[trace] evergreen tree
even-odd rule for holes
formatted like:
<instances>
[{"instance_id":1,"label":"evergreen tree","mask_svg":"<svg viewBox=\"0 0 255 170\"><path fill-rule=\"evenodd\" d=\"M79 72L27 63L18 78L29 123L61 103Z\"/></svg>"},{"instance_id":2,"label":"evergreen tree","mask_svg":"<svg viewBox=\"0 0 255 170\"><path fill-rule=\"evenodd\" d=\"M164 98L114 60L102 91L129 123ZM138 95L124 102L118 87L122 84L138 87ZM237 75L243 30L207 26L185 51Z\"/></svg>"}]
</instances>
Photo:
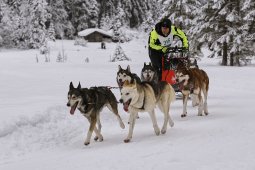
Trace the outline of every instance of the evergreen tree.
<instances>
[{"instance_id":1,"label":"evergreen tree","mask_svg":"<svg viewBox=\"0 0 255 170\"><path fill-rule=\"evenodd\" d=\"M12 30L11 29L11 23L13 23L9 21L11 21L11 10L8 5L4 2L1 2L0 7L0 36L1 40L0 42L0 46L5 46L11 43L9 42L5 42L5 40L10 39L10 34Z\"/></svg>"},{"instance_id":2,"label":"evergreen tree","mask_svg":"<svg viewBox=\"0 0 255 170\"><path fill-rule=\"evenodd\" d=\"M245 39L249 29L245 30L245 26L243 24L245 23L244 18L246 11L242 12L241 9L243 3L244 5L244 1L240 0L218 0L220 1L209 0L200 8L198 12L201 15L195 19L197 26L194 27L192 31L194 37L200 37L197 39L199 43L208 44L209 48L214 51L213 56L222 55L222 65L227 65L228 63L231 65L238 64L240 56L246 56L245 51L251 51L252 49L248 45Z\"/></svg>"},{"instance_id":3,"label":"evergreen tree","mask_svg":"<svg viewBox=\"0 0 255 170\"><path fill-rule=\"evenodd\" d=\"M90 1L86 1L87 6L87 10L86 12L88 16L88 26L89 28L93 28L98 27L98 19L99 11L98 4L96 0L88 0Z\"/></svg>"},{"instance_id":4,"label":"evergreen tree","mask_svg":"<svg viewBox=\"0 0 255 170\"><path fill-rule=\"evenodd\" d=\"M29 0L30 1L23 0L19 8L20 14L19 22L19 26L15 33L18 37L18 42L22 47L29 48L38 48L44 44L46 36L47 31L45 25L46 20L47 22L48 13L46 9L47 9L47 2L44 0L35 0L37 1Z\"/></svg>"},{"instance_id":5,"label":"evergreen tree","mask_svg":"<svg viewBox=\"0 0 255 170\"><path fill-rule=\"evenodd\" d=\"M112 39L114 39L112 40L116 42L120 41L122 34L120 29L122 25L123 27L124 18L125 14L123 9L122 8L121 4L119 1L118 5L115 15L114 19L112 23L113 35Z\"/></svg>"},{"instance_id":6,"label":"evergreen tree","mask_svg":"<svg viewBox=\"0 0 255 170\"><path fill-rule=\"evenodd\" d=\"M255 43L255 2L251 0L245 0L242 2L241 11L243 14L243 20L244 20L241 28L242 30L242 34L243 38L246 43L245 44L248 49L246 48L243 52L245 55L250 56L255 55L255 49L254 51Z\"/></svg>"},{"instance_id":7,"label":"evergreen tree","mask_svg":"<svg viewBox=\"0 0 255 170\"><path fill-rule=\"evenodd\" d=\"M88 28L88 16L86 12L87 12L87 5L85 1L83 0L65 0L65 4L68 14L69 19L71 22L75 30L75 35L80 31L85 29Z\"/></svg>"},{"instance_id":8,"label":"evergreen tree","mask_svg":"<svg viewBox=\"0 0 255 170\"><path fill-rule=\"evenodd\" d=\"M48 30L48 36L49 40L55 41L56 38L54 37L56 37L55 32L55 30L53 22L51 22L49 27Z\"/></svg>"},{"instance_id":9,"label":"evergreen tree","mask_svg":"<svg viewBox=\"0 0 255 170\"><path fill-rule=\"evenodd\" d=\"M112 19L107 15L104 17L102 17L100 22L99 27L100 28L107 31L108 29L109 31L112 27L112 23L111 25L112 22Z\"/></svg>"},{"instance_id":10,"label":"evergreen tree","mask_svg":"<svg viewBox=\"0 0 255 170\"><path fill-rule=\"evenodd\" d=\"M127 57L119 43L118 43L114 52L113 57L111 60L111 62L122 61L126 61L124 60L129 61L131 60L131 59Z\"/></svg>"},{"instance_id":11,"label":"evergreen tree","mask_svg":"<svg viewBox=\"0 0 255 170\"><path fill-rule=\"evenodd\" d=\"M48 0L49 8L49 12L51 15L49 22L53 24L56 36L56 38L61 39L65 38L63 37L72 38L75 31L74 27L73 26L68 17L68 13L67 13L65 5L63 0Z\"/></svg>"}]
</instances>

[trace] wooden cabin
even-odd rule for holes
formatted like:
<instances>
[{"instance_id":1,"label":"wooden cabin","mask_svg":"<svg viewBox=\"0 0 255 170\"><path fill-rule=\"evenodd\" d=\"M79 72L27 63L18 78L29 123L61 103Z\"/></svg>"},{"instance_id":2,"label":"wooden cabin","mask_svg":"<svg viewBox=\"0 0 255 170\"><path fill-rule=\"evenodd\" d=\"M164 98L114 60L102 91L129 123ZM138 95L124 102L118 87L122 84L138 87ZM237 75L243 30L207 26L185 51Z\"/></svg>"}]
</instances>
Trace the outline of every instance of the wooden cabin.
<instances>
[{"instance_id":1,"label":"wooden cabin","mask_svg":"<svg viewBox=\"0 0 255 170\"><path fill-rule=\"evenodd\" d=\"M109 33L101 29L95 28L88 28L90 29L86 29L82 31L78 32L78 36L81 37L85 37L83 38L89 42L111 42L112 40L112 35Z\"/></svg>"}]
</instances>

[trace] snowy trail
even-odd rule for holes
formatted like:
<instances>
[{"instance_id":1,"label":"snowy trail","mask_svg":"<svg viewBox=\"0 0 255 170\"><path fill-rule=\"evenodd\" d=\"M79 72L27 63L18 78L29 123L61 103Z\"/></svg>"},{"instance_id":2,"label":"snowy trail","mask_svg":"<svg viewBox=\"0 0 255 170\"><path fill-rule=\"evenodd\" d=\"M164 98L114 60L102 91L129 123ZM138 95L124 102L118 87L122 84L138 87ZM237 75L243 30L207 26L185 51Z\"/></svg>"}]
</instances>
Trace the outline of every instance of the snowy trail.
<instances>
[{"instance_id":1,"label":"snowy trail","mask_svg":"<svg viewBox=\"0 0 255 170\"><path fill-rule=\"evenodd\" d=\"M66 114L67 110L65 107L61 106L48 108L45 112L36 115L32 117L21 116L12 122L8 124L2 125L0 129L0 144L5 146L1 151L1 157L15 155L13 156L23 154L34 152L42 149L46 149L53 148L57 146L62 146L70 143L75 136L80 133L82 129L78 129L71 121L68 114ZM77 120L76 124L77 123L82 123Z\"/></svg>"},{"instance_id":2,"label":"snowy trail","mask_svg":"<svg viewBox=\"0 0 255 170\"><path fill-rule=\"evenodd\" d=\"M71 52L67 51L72 57L68 63L43 63L35 64L33 51L23 51L20 57L19 52L13 52L0 56L1 61L0 80L1 105L0 134L0 170L16 170L20 169L33 170L43 170L98 169L104 170L131 169L142 170L146 169L211 170L219 169L232 170L254 170L255 147L254 142L255 137L254 114L255 107L254 98L255 67L223 67L217 65L218 60L204 58L197 64L208 73L210 80L208 103L209 116L197 117L197 108L192 108L189 100L188 107L188 115L185 119L180 117L182 110L182 100L177 100L172 105L171 114L175 124L174 128L169 128L165 135L155 136L148 113L141 113L135 127L132 142L127 144L123 142L128 132L128 114L124 112L122 106L119 104L119 112L126 126L124 130L120 128L115 116L106 109L101 113L103 142L92 141L88 147L83 145L88 127L88 122L77 110L73 116L69 114L69 108L66 107L68 86L71 80L76 86L80 80L83 87L89 87L95 85L116 85L115 81L118 64L124 66L131 64L131 70L139 75L144 61L148 61L147 52L138 47L137 42L133 44L127 44L123 47L132 57L132 63L107 63L110 51L100 52L94 55L98 48L96 44L80 52L86 56L95 56L89 64L80 63L82 58L80 53L74 50ZM157 109L158 126L162 127L163 115ZM119 100L119 89L112 91ZM89 50L84 54L85 50ZM19 63L24 60L22 64Z\"/></svg>"}]
</instances>

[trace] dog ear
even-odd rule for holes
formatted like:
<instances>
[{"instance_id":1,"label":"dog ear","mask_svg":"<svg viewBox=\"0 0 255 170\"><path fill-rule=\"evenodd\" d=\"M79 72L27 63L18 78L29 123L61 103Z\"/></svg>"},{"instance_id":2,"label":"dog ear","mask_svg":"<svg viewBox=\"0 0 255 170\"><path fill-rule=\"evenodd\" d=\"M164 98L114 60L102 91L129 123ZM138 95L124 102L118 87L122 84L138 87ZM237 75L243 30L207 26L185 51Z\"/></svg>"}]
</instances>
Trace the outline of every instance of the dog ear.
<instances>
[{"instance_id":1,"label":"dog ear","mask_svg":"<svg viewBox=\"0 0 255 170\"><path fill-rule=\"evenodd\" d=\"M122 70L121 66L119 65L118 64L118 69L121 70Z\"/></svg>"},{"instance_id":2,"label":"dog ear","mask_svg":"<svg viewBox=\"0 0 255 170\"><path fill-rule=\"evenodd\" d=\"M152 66L152 63L150 61L149 65Z\"/></svg>"},{"instance_id":3,"label":"dog ear","mask_svg":"<svg viewBox=\"0 0 255 170\"><path fill-rule=\"evenodd\" d=\"M128 64L127 69L128 70L126 71L131 72L130 70L130 66Z\"/></svg>"},{"instance_id":4,"label":"dog ear","mask_svg":"<svg viewBox=\"0 0 255 170\"><path fill-rule=\"evenodd\" d=\"M72 81L71 83L70 81L69 90L75 89L74 88Z\"/></svg>"},{"instance_id":5,"label":"dog ear","mask_svg":"<svg viewBox=\"0 0 255 170\"><path fill-rule=\"evenodd\" d=\"M146 62L144 62L144 68L146 66Z\"/></svg>"},{"instance_id":6,"label":"dog ear","mask_svg":"<svg viewBox=\"0 0 255 170\"><path fill-rule=\"evenodd\" d=\"M81 89L81 86L80 81L77 87L77 89Z\"/></svg>"}]
</instances>

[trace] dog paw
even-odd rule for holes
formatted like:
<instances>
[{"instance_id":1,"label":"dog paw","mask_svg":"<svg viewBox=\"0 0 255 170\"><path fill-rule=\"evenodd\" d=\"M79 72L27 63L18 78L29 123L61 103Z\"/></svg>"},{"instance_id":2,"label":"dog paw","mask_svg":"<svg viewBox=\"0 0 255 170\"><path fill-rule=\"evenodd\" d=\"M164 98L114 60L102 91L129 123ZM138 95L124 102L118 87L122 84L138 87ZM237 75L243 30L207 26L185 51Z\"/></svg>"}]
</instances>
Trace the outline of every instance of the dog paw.
<instances>
[{"instance_id":1,"label":"dog paw","mask_svg":"<svg viewBox=\"0 0 255 170\"><path fill-rule=\"evenodd\" d=\"M130 139L125 139L124 141L125 143L129 143L130 141Z\"/></svg>"},{"instance_id":2,"label":"dog paw","mask_svg":"<svg viewBox=\"0 0 255 170\"><path fill-rule=\"evenodd\" d=\"M160 134L160 130L159 129L155 129L155 134L158 136Z\"/></svg>"},{"instance_id":3,"label":"dog paw","mask_svg":"<svg viewBox=\"0 0 255 170\"><path fill-rule=\"evenodd\" d=\"M161 132L161 134L165 134L166 133L166 129L162 129Z\"/></svg>"},{"instance_id":4,"label":"dog paw","mask_svg":"<svg viewBox=\"0 0 255 170\"><path fill-rule=\"evenodd\" d=\"M85 144L86 146L90 144L90 142L84 142L84 146Z\"/></svg>"},{"instance_id":5,"label":"dog paw","mask_svg":"<svg viewBox=\"0 0 255 170\"><path fill-rule=\"evenodd\" d=\"M99 137L99 142L102 142L103 141L103 137L101 137L100 139Z\"/></svg>"},{"instance_id":6,"label":"dog paw","mask_svg":"<svg viewBox=\"0 0 255 170\"><path fill-rule=\"evenodd\" d=\"M207 116L209 113L208 112L204 112L205 115Z\"/></svg>"},{"instance_id":7,"label":"dog paw","mask_svg":"<svg viewBox=\"0 0 255 170\"><path fill-rule=\"evenodd\" d=\"M120 123L120 127L123 129L125 129L125 127L124 123Z\"/></svg>"},{"instance_id":8,"label":"dog paw","mask_svg":"<svg viewBox=\"0 0 255 170\"><path fill-rule=\"evenodd\" d=\"M98 136L95 136L94 139L96 142L98 140Z\"/></svg>"},{"instance_id":9,"label":"dog paw","mask_svg":"<svg viewBox=\"0 0 255 170\"><path fill-rule=\"evenodd\" d=\"M174 122L173 121L169 121L169 123L170 127L174 127Z\"/></svg>"},{"instance_id":10,"label":"dog paw","mask_svg":"<svg viewBox=\"0 0 255 170\"><path fill-rule=\"evenodd\" d=\"M199 105L199 103L192 103L192 106L195 107Z\"/></svg>"},{"instance_id":11,"label":"dog paw","mask_svg":"<svg viewBox=\"0 0 255 170\"><path fill-rule=\"evenodd\" d=\"M202 113L198 113L198 116L203 116Z\"/></svg>"},{"instance_id":12,"label":"dog paw","mask_svg":"<svg viewBox=\"0 0 255 170\"><path fill-rule=\"evenodd\" d=\"M187 116L187 114L182 114L181 117L183 118Z\"/></svg>"}]
</instances>

